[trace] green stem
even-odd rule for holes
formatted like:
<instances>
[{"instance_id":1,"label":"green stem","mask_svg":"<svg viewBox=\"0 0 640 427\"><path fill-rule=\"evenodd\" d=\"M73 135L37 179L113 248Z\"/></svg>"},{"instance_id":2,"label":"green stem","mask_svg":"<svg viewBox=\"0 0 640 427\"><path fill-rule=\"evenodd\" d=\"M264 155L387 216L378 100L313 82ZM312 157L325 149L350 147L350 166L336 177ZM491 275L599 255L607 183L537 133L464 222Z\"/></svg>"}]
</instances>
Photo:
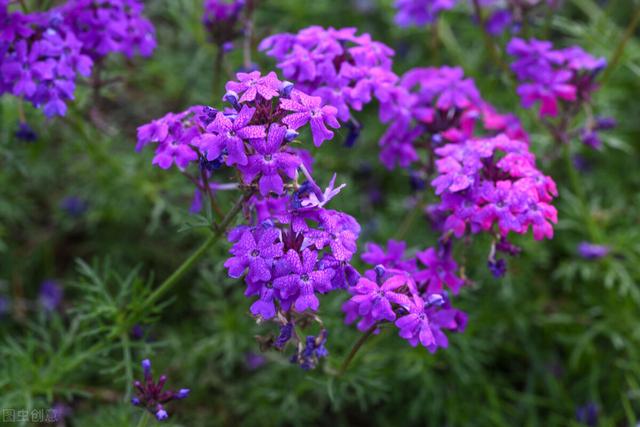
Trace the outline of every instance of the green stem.
<instances>
[{"instance_id":1,"label":"green stem","mask_svg":"<svg viewBox=\"0 0 640 427\"><path fill-rule=\"evenodd\" d=\"M141 416L138 423L137 422L137 427L146 427L150 418L150 417L149 413L145 410Z\"/></svg>"},{"instance_id":2,"label":"green stem","mask_svg":"<svg viewBox=\"0 0 640 427\"><path fill-rule=\"evenodd\" d=\"M131 348L130 344L129 337L125 332L121 336L122 347L123 349L123 356L124 362L127 381L125 397L127 401L130 399L132 391L133 376L132 363Z\"/></svg>"},{"instance_id":3,"label":"green stem","mask_svg":"<svg viewBox=\"0 0 640 427\"><path fill-rule=\"evenodd\" d=\"M631 38L636 28L640 22L640 7L638 7L635 12L614 52L607 68L601 82L602 86L606 82L611 75L613 71L620 61L624 52L625 47Z\"/></svg>"},{"instance_id":4,"label":"green stem","mask_svg":"<svg viewBox=\"0 0 640 427\"><path fill-rule=\"evenodd\" d=\"M337 375L339 377L343 376L352 361L357 353L363 345L372 334L377 329L378 325L374 324L355 342L351 350L341 365Z\"/></svg>"},{"instance_id":5,"label":"green stem","mask_svg":"<svg viewBox=\"0 0 640 427\"><path fill-rule=\"evenodd\" d=\"M480 0L472 0L473 6L474 14L481 28L484 42L493 62L500 68L508 79L511 75L509 68L502 58L492 36L487 32L486 25L486 21L484 17L480 3Z\"/></svg>"},{"instance_id":6,"label":"green stem","mask_svg":"<svg viewBox=\"0 0 640 427\"><path fill-rule=\"evenodd\" d=\"M593 242L598 242L600 239L597 225L592 217L589 206L585 189L580 182L580 178L572 162L570 151L570 143L564 143L563 154L565 165L572 189L575 194L578 198L580 202L585 225L590 239Z\"/></svg>"},{"instance_id":7,"label":"green stem","mask_svg":"<svg viewBox=\"0 0 640 427\"><path fill-rule=\"evenodd\" d=\"M250 197L251 193L247 193L239 198L237 202L227 214L214 233L188 258L153 292L147 298L140 308L141 310L153 304L179 282L182 277L194 266L219 239L223 235L227 228L241 210L243 203Z\"/></svg>"}]
</instances>

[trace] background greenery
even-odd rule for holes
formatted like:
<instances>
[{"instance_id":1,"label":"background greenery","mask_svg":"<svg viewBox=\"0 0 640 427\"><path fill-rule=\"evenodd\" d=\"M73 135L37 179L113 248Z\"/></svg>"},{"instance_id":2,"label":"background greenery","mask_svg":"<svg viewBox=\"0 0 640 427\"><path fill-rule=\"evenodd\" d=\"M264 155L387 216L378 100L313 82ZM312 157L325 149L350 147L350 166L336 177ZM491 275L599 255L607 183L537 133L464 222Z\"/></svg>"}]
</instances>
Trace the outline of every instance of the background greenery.
<instances>
[{"instance_id":1,"label":"background greenery","mask_svg":"<svg viewBox=\"0 0 640 427\"><path fill-rule=\"evenodd\" d=\"M156 373L167 372L170 386L192 388L191 397L170 407L169 426L304 425L577 426L576 409L590 402L598 406L601 426L635 426L640 415L640 248L639 138L640 46L635 36L629 41L619 63L593 101L600 114L617 118L619 127L605 135L605 148L596 152L574 141L571 152L583 155L592 167L578 177L587 199L582 202L571 189L564 162L553 157L554 144L531 112L521 110L513 86L492 62L466 4L443 15L437 27L395 28L391 0L264 0L256 12L256 40L273 32L296 31L308 25L353 26L396 49L395 71L400 73L414 66L459 65L474 78L484 98L504 111L515 111L525 123L542 170L559 183L559 221L553 241L534 242L530 235L518 239L525 253L510 262L508 276L494 280L485 268L489 242L481 238L458 246L457 257L474 283L457 297L456 305L470 314L468 330L450 337L451 347L432 355L422 348L413 349L389 329L368 341L343 379L331 375L359 334L341 321L344 292L322 297L321 315L329 329L329 359L317 371L305 372L289 364L286 356L266 352L264 365L254 369L246 362L250 354L260 352L253 336L272 330L252 320L241 282L228 279L222 267L229 245L221 241L178 286L152 310L140 310L140 302L205 239L207 232L195 226L199 219L188 212L193 187L183 176L151 167L151 150L135 154L135 127L170 111L180 111L193 104L217 104L226 78L213 82L214 47L207 43L201 20L201 0L148 0L147 14L156 26L159 47L150 60L109 58L105 74L123 80L104 90L96 104L87 81L78 91L78 100L66 119L45 120L40 112L27 107L28 121L39 135L35 144L17 140L18 103L7 95L0 100L0 296L10 304L0 320L0 408L48 408L55 404L68 405L67 426L134 426L142 412L126 401L132 379L140 377L139 360L150 356ZM365 129L355 148L343 147L344 130L316 152L320 181L325 182L334 170L348 185L334 205L357 217L364 227L360 242L382 242L402 234L414 251L433 243L436 236L414 208L407 170L386 171L378 162L377 140L383 131L374 105L357 115ZM560 46L575 44L610 59L639 3L627 0L566 0L560 11L538 20L528 30L531 35L551 38ZM47 315L38 304L38 289L44 279L57 279L64 287L63 309ZM595 239L612 247L612 255L600 261L585 261L575 255L578 242ZM72 216L60 206L69 195L87 202L85 214ZM240 67L243 52L233 51L226 60L230 70ZM266 70L274 67L270 59L254 51L253 60ZM143 324L144 339L133 339L127 332L136 324ZM591 236L585 226L588 216L598 227Z\"/></svg>"}]
</instances>

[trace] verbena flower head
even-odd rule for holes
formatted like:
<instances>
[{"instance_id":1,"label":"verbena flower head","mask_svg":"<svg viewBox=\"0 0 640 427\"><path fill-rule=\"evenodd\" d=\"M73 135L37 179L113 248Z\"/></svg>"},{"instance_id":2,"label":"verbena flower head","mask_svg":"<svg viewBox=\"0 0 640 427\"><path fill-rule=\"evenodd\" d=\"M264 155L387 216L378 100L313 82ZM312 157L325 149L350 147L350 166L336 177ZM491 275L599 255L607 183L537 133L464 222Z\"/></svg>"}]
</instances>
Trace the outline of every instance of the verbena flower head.
<instances>
[{"instance_id":1,"label":"verbena flower head","mask_svg":"<svg viewBox=\"0 0 640 427\"><path fill-rule=\"evenodd\" d=\"M64 21L72 30L82 44L82 52L96 59L103 57L110 53L121 53L129 58L137 54L146 57L151 55L156 46L155 30L151 22L143 16L143 3L139 0L69 0L57 10L64 17Z\"/></svg>"},{"instance_id":2,"label":"verbena flower head","mask_svg":"<svg viewBox=\"0 0 640 427\"><path fill-rule=\"evenodd\" d=\"M8 13L5 4L2 20L8 24L3 29L0 41L0 94L8 93L32 103L36 108L41 108L47 117L66 114L66 101L74 99L75 82L78 75L87 76L91 73L92 61L82 50L83 45L69 26L65 24L59 12L55 10L42 13L23 14L17 11Z\"/></svg>"},{"instance_id":3,"label":"verbena flower head","mask_svg":"<svg viewBox=\"0 0 640 427\"><path fill-rule=\"evenodd\" d=\"M183 173L189 174L189 167L196 167L199 179L189 175L196 186L196 209L202 204L202 198L222 189L241 190L247 195L242 207L246 222L229 231L230 256L224 264L231 278L243 278L247 286L245 295L254 299L249 309L259 322L271 321L281 325L281 334L276 340L263 339L282 352L289 340L299 343L296 359L304 369L315 366L318 360L326 355L324 347L325 334L301 344L302 338L294 333L293 325L297 323L321 322L316 313L320 304L320 295L352 285L360 276L349 263L357 248L356 241L361 229L356 220L346 213L328 209L328 204L345 186L336 184L335 174L326 189L320 188L311 174L312 161L308 152L296 146L302 141L301 131L308 125L316 147L334 136L327 126L338 127L335 107L324 104L320 97L308 95L288 82L279 80L275 73L238 73L237 79L226 84L227 93L222 99L229 105L221 110L205 106L196 106L177 114L171 113L138 128L138 150L149 144L156 146L153 164L166 169L175 164ZM241 182L223 184L212 180L215 175L233 172Z\"/></svg>"},{"instance_id":4,"label":"verbena flower head","mask_svg":"<svg viewBox=\"0 0 640 427\"><path fill-rule=\"evenodd\" d=\"M437 18L440 12L452 9L456 4L458 0L396 0L394 4L397 11L395 20L398 25L405 27L415 25L419 25L432 24Z\"/></svg>"},{"instance_id":5,"label":"verbena flower head","mask_svg":"<svg viewBox=\"0 0 640 427\"><path fill-rule=\"evenodd\" d=\"M221 47L239 36L241 32L236 28L247 0L204 0L203 3L204 12L202 21L212 41Z\"/></svg>"},{"instance_id":6,"label":"verbena flower head","mask_svg":"<svg viewBox=\"0 0 640 427\"><path fill-rule=\"evenodd\" d=\"M395 257L394 264L405 267L386 268L381 263L360 278L357 284L348 290L353 295L342 307L346 315L345 322L351 323L358 319L357 328L363 332L385 322L393 323L399 330L399 335L413 346L420 344L433 353L440 347L448 347L448 340L442 330L462 331L466 325L466 315L450 306L448 294L441 288L444 282L457 291L464 282L456 276L457 265L453 262L450 252L450 245L442 245L438 248L429 248L417 254L417 258L425 265L424 269L416 268L417 262L416 258ZM402 242L389 242L390 247L400 247ZM370 253L362 259L373 261Z\"/></svg>"},{"instance_id":7,"label":"verbena flower head","mask_svg":"<svg viewBox=\"0 0 640 427\"><path fill-rule=\"evenodd\" d=\"M335 29L313 26L302 30L296 34L285 33L271 36L262 41L259 48L276 59L285 77L295 83L297 88L310 95L320 97L323 103L337 109L332 115L344 122L349 119L351 109L358 111L374 97L380 100L386 99L388 89L395 84L397 77L391 70L391 58L394 51L382 43L372 40L368 34L356 35L356 28ZM308 110L309 100L292 98L300 105L296 111Z\"/></svg>"},{"instance_id":8,"label":"verbena flower head","mask_svg":"<svg viewBox=\"0 0 640 427\"><path fill-rule=\"evenodd\" d=\"M602 58L597 58L587 53L578 46L574 46L564 49L554 49L552 42L534 39L526 40L514 37L507 46L507 52L516 58L511 67L520 82L517 91L525 108L529 108L536 103L540 104L539 113L541 117L547 116L554 117L559 114L561 105L575 103L588 102L592 93L596 88L594 80L598 73L606 67L606 61Z\"/></svg>"},{"instance_id":9,"label":"verbena flower head","mask_svg":"<svg viewBox=\"0 0 640 427\"><path fill-rule=\"evenodd\" d=\"M135 390L136 396L131 399L132 404L143 408L147 410L155 416L158 421L165 421L169 416L164 405L175 400L181 400L188 397L190 390L184 388L177 391L168 390L164 390L164 386L167 380L166 375L161 375L155 382L151 372L151 363L149 359L142 360L144 377L144 381L134 381L133 385Z\"/></svg>"}]
</instances>

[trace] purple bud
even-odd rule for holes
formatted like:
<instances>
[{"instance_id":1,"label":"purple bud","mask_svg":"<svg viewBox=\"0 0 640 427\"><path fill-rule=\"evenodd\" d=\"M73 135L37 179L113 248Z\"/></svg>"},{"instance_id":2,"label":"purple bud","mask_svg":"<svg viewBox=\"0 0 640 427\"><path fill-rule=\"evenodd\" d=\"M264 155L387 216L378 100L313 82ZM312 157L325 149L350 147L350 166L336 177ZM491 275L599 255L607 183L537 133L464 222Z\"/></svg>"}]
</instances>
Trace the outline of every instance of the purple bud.
<instances>
[{"instance_id":1,"label":"purple bud","mask_svg":"<svg viewBox=\"0 0 640 427\"><path fill-rule=\"evenodd\" d=\"M18 128L15 132L15 137L22 141L29 142L33 142L37 139L37 135L33 129L25 122L20 122Z\"/></svg>"},{"instance_id":2,"label":"purple bud","mask_svg":"<svg viewBox=\"0 0 640 427\"><path fill-rule=\"evenodd\" d=\"M151 363L149 359L144 359L141 364L144 372L145 377L147 377L151 375Z\"/></svg>"},{"instance_id":3,"label":"purple bud","mask_svg":"<svg viewBox=\"0 0 640 427\"><path fill-rule=\"evenodd\" d=\"M222 48L223 52L227 53L232 51L234 49L234 45L233 42L229 41L224 43L223 42Z\"/></svg>"},{"instance_id":4,"label":"purple bud","mask_svg":"<svg viewBox=\"0 0 640 427\"><path fill-rule=\"evenodd\" d=\"M182 399L187 398L190 392L190 389L180 389L176 394L174 397L176 398L174 399Z\"/></svg>"},{"instance_id":5,"label":"purple bud","mask_svg":"<svg viewBox=\"0 0 640 427\"><path fill-rule=\"evenodd\" d=\"M297 138L299 134L300 133L293 129L287 129L285 136L285 140L286 142L290 142Z\"/></svg>"},{"instance_id":6,"label":"purple bud","mask_svg":"<svg viewBox=\"0 0 640 427\"><path fill-rule=\"evenodd\" d=\"M442 306L446 303L446 299L445 298L442 294L437 293L428 295L427 300L427 304L430 306L438 306L438 307Z\"/></svg>"},{"instance_id":7,"label":"purple bud","mask_svg":"<svg viewBox=\"0 0 640 427\"><path fill-rule=\"evenodd\" d=\"M166 420L168 418L168 414L159 404L159 408L155 414L157 420L160 421Z\"/></svg>"},{"instance_id":8,"label":"purple bud","mask_svg":"<svg viewBox=\"0 0 640 427\"><path fill-rule=\"evenodd\" d=\"M595 130L610 130L616 127L616 123L617 124L615 119L611 117L603 117L597 119L595 127Z\"/></svg>"},{"instance_id":9,"label":"purple bud","mask_svg":"<svg viewBox=\"0 0 640 427\"><path fill-rule=\"evenodd\" d=\"M139 398L135 397L132 397L131 400L132 405L136 406L140 406L141 403Z\"/></svg>"},{"instance_id":10,"label":"purple bud","mask_svg":"<svg viewBox=\"0 0 640 427\"><path fill-rule=\"evenodd\" d=\"M240 107L238 103L239 96L238 95L235 91L230 90L228 91L227 91L223 97L223 101L227 102L235 109L239 111Z\"/></svg>"},{"instance_id":11,"label":"purple bud","mask_svg":"<svg viewBox=\"0 0 640 427\"><path fill-rule=\"evenodd\" d=\"M489 260L487 265L494 277L498 278L502 278L506 274L507 268L506 263L504 259L498 259L494 261L490 260Z\"/></svg>"},{"instance_id":12,"label":"purple bud","mask_svg":"<svg viewBox=\"0 0 640 427\"><path fill-rule=\"evenodd\" d=\"M380 279L384 276L385 272L385 268L381 265L378 265L374 268L377 278Z\"/></svg>"},{"instance_id":13,"label":"purple bud","mask_svg":"<svg viewBox=\"0 0 640 427\"><path fill-rule=\"evenodd\" d=\"M608 246L589 243L590 242L581 242L578 246L578 252L581 257L588 260L596 260L604 257L609 254L610 249Z\"/></svg>"},{"instance_id":14,"label":"purple bud","mask_svg":"<svg viewBox=\"0 0 640 427\"><path fill-rule=\"evenodd\" d=\"M293 83L289 81L283 81L280 88L280 93L283 98L289 98L292 91L294 87Z\"/></svg>"}]
</instances>

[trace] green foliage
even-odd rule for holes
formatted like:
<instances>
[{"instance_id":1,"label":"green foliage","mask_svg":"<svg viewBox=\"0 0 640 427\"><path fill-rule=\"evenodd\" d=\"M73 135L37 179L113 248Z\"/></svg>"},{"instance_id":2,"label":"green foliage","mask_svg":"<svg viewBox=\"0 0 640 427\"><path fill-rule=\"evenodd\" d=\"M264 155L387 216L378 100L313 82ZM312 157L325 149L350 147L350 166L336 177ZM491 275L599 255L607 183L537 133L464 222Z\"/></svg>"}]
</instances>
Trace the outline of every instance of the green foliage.
<instances>
[{"instance_id":1,"label":"green foliage","mask_svg":"<svg viewBox=\"0 0 640 427\"><path fill-rule=\"evenodd\" d=\"M245 361L250 353L260 353L255 336L275 333L269 326L256 324L249 314L242 283L227 278L223 264L229 245L223 240L205 251L206 256L153 304L146 304L155 289L210 235L211 209L200 215L188 214L193 185L181 175L151 167L151 152L134 153L136 125L194 104L217 104L227 77L213 82L214 47L208 44L200 22L201 0L157 0L147 3L148 14L157 28L159 48L149 60L109 58L103 77L124 79L103 91L95 103L87 81L82 84L68 119L45 120L39 111L25 107L28 121L40 137L32 145L14 139L19 104L7 95L0 102L0 297L10 302L9 312L0 316L0 408L33 409L62 404L69 406L68 426L135 426L143 412L129 404L133 379L142 377L139 361L150 356L156 374L167 373L169 388L191 387L190 398L170 405L170 425L207 426L342 425L575 426L575 409L589 401L599 405L601 426L635 426L640 414L640 204L639 145L640 41L634 33L594 100L600 114L615 117L620 125L605 136L605 147L596 153L574 140L568 155L582 154L592 167L572 180L565 161L534 115L521 109L512 83L492 63L465 2L432 28L399 29L392 25L392 0L264 0L256 13L256 39L280 31L295 31L308 25L355 26L398 50L395 69L398 73L415 66L460 65L474 78L485 99L505 111L516 111L529 131L540 168L559 184L559 221L553 241L534 242L530 235L518 238L524 254L510 261L508 277L499 282L486 271L487 239L459 245L456 255L474 284L460 293L456 304L470 315L466 333L450 335L450 348L432 355L422 348L413 349L390 328L366 342L343 378L335 373L360 333L342 322L341 306L346 294L323 296L320 314L329 331L329 359L314 372L304 372L289 363L286 354L265 352L265 364L253 370ZM353 150L340 145L347 131L336 131L336 140L315 151L322 183L334 172L348 185L334 206L357 217L363 226L361 240L382 242L402 234L413 251L432 243L437 238L412 204L406 171L387 172L378 162L377 140L383 131L374 106L357 115L365 129ZM536 22L526 31L540 38L549 37L560 45L578 44L592 53L611 58L638 3L624 0L567 0L559 13ZM46 313L38 304L39 283L53 277L64 285L64 303L61 312ZM598 262L577 258L576 247L581 240L608 244L613 252ZM75 218L59 207L66 196L77 196L88 202L88 212ZM234 70L243 62L238 48L228 56L226 68ZM273 62L255 51L252 59L267 69ZM385 195L381 202L370 203L372 188ZM221 195L220 205L232 206L231 196ZM138 325L144 332L142 339L130 333Z\"/></svg>"}]
</instances>

